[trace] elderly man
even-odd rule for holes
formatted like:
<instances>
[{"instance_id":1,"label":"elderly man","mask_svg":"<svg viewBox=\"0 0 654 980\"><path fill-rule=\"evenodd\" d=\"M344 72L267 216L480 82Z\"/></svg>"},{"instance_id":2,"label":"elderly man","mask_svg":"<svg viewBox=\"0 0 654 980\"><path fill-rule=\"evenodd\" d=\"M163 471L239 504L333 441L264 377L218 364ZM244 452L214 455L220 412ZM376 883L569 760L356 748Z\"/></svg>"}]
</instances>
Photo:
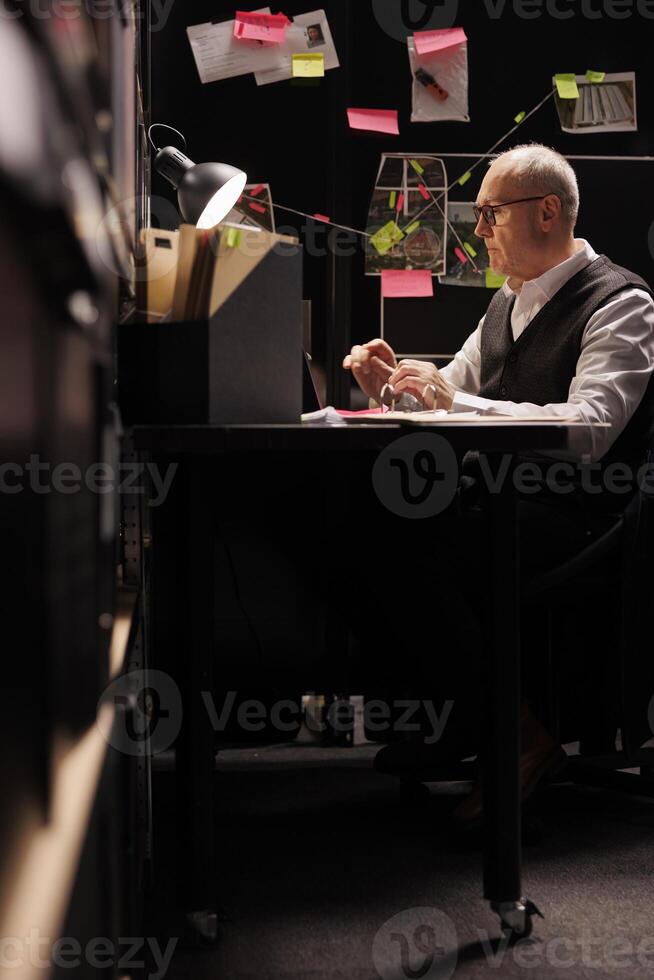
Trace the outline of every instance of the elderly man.
<instances>
[{"instance_id":1,"label":"elderly man","mask_svg":"<svg viewBox=\"0 0 654 980\"><path fill-rule=\"evenodd\" d=\"M498 157L485 174L475 209L478 236L485 241L492 270L509 277L491 301L487 313L450 364L440 370L427 361L407 360L398 363L388 344L379 339L353 348L343 363L370 399L379 400L383 385L389 383L409 406L525 416L534 413L610 424L607 428L583 429L574 453L589 462L619 460L638 466L650 441L654 420L654 385L648 388L654 369L654 302L650 288L640 277L596 254L587 241L573 237L580 203L575 171L559 153L540 145L520 146ZM528 571L564 560L589 541L588 511L576 492L521 503L522 560ZM526 709L523 714L523 787L526 792L561 759L559 748ZM388 746L378 755L378 768L399 771L428 764L439 752L426 746ZM473 535L466 538L466 515L454 524L467 583L482 575ZM462 819L479 815L480 803L478 791L458 810ZM439 566L447 568L448 559L438 543ZM449 575L441 573L439 585L447 584ZM475 614L479 604L471 600Z\"/></svg>"}]
</instances>

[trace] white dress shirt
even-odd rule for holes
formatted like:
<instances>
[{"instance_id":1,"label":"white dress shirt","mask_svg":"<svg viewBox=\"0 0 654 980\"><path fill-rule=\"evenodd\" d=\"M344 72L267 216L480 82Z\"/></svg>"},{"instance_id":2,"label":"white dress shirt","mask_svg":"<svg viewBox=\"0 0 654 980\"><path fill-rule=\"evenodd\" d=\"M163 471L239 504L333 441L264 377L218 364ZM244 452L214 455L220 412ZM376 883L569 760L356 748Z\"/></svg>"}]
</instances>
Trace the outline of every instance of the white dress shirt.
<instances>
[{"instance_id":1,"label":"white dress shirt","mask_svg":"<svg viewBox=\"0 0 654 980\"><path fill-rule=\"evenodd\" d=\"M456 392L451 412L472 411L513 415L543 414L587 422L609 422L611 428L599 427L579 430L572 448L575 455L595 461L604 455L623 430L641 401L654 367L654 299L642 289L627 288L596 311L589 320L582 336L581 351L567 401L543 406L530 403L487 399L479 396L481 368L481 334L485 317L449 364L440 373ZM577 253L533 280L524 282L513 306L511 324L514 341L519 337L534 317L570 278L593 261L598 256L586 240L576 240ZM508 297L515 292L505 283L502 288Z\"/></svg>"}]
</instances>

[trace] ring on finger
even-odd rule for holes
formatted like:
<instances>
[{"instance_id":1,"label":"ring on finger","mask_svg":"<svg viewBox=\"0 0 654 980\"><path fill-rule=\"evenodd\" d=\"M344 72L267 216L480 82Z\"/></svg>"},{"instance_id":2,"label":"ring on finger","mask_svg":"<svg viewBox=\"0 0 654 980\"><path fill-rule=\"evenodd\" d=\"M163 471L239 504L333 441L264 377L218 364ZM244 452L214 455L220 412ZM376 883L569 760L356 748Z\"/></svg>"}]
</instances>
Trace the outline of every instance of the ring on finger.
<instances>
[{"instance_id":1,"label":"ring on finger","mask_svg":"<svg viewBox=\"0 0 654 980\"><path fill-rule=\"evenodd\" d=\"M436 386L432 383L428 383L423 389L421 399L424 405L426 405L426 396L428 391L432 392L433 402L432 410L435 410L437 405L437 395L438 395Z\"/></svg>"}]
</instances>

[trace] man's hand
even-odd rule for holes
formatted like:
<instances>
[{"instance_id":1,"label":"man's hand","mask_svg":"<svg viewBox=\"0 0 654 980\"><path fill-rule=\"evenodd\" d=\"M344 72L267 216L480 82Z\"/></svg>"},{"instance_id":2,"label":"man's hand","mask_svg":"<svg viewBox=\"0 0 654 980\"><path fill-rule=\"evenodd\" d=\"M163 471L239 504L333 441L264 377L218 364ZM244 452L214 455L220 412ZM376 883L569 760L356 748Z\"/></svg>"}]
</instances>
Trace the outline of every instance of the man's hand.
<instances>
[{"instance_id":1,"label":"man's hand","mask_svg":"<svg viewBox=\"0 0 654 980\"><path fill-rule=\"evenodd\" d=\"M398 393L408 392L424 403L426 409L444 409L448 411L451 409L455 393L455 389L448 384L434 365L425 361L407 359L403 360L387 380ZM425 391L428 385L434 386ZM434 398L434 387L436 392Z\"/></svg>"},{"instance_id":2,"label":"man's hand","mask_svg":"<svg viewBox=\"0 0 654 980\"><path fill-rule=\"evenodd\" d=\"M397 360L393 351L389 345L381 339L375 339L363 345L353 347L351 353L344 358L343 369L351 370L359 386L368 397L378 401L382 387L387 383L397 366Z\"/></svg>"}]
</instances>

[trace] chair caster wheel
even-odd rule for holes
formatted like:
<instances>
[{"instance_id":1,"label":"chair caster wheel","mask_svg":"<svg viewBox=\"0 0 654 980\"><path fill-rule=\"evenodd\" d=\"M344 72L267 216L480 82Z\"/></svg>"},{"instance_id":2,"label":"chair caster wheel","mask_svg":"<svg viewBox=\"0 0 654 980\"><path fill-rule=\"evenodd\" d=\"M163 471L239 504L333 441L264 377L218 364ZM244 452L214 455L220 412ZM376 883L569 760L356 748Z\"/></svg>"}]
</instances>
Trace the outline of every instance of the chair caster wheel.
<instances>
[{"instance_id":1,"label":"chair caster wheel","mask_svg":"<svg viewBox=\"0 0 654 980\"><path fill-rule=\"evenodd\" d=\"M511 945L529 937L533 931L533 916L537 915L543 918L542 914L535 904L529 900L522 899L521 901L513 903L492 903L493 910L499 915L502 932Z\"/></svg>"},{"instance_id":2,"label":"chair caster wheel","mask_svg":"<svg viewBox=\"0 0 654 980\"><path fill-rule=\"evenodd\" d=\"M407 804L417 806L427 806L431 798L429 789L425 784L412 780L400 780L400 792L401 800Z\"/></svg>"}]
</instances>

